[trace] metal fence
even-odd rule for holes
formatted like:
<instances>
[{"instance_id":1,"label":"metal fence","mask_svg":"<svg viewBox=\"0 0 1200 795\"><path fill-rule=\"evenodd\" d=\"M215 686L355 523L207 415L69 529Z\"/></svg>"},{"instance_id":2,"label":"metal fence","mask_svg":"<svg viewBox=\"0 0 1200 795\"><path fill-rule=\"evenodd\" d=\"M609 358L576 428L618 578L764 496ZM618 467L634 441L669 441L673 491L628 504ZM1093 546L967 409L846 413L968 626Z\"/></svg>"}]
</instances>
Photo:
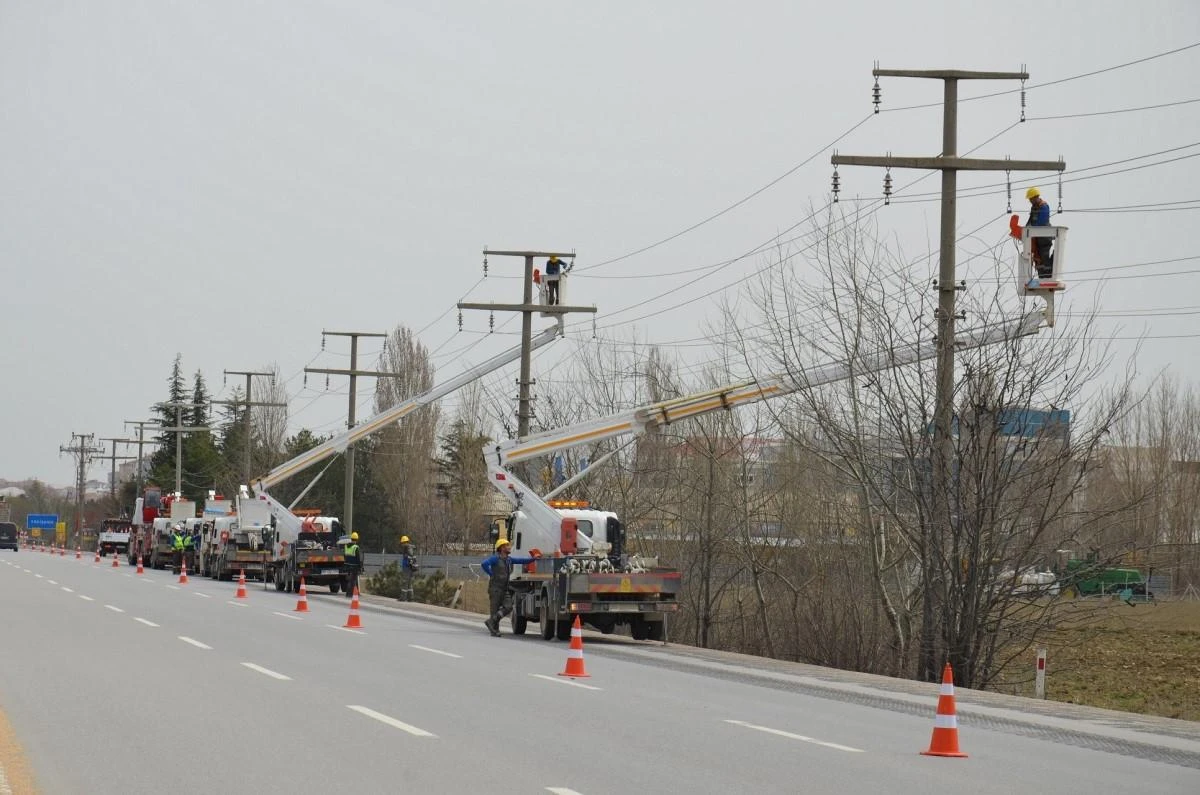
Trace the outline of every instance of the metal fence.
<instances>
[{"instance_id":1,"label":"metal fence","mask_svg":"<svg viewBox=\"0 0 1200 795\"><path fill-rule=\"evenodd\" d=\"M440 569L447 579L465 580L483 577L479 565L484 557L476 556L417 555L417 559L421 574L428 575ZM376 573L384 566L393 562L400 566L401 555L392 553L364 553L364 574L368 576Z\"/></svg>"}]
</instances>

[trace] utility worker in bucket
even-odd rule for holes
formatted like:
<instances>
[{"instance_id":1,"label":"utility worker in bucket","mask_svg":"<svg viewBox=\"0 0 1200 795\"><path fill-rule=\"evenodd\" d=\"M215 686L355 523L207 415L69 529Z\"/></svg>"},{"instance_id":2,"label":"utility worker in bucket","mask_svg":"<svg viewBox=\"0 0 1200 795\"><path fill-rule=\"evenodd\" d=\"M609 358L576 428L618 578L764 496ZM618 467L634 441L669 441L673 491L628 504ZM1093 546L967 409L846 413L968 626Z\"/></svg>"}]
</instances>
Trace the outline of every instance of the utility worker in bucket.
<instances>
[{"instance_id":1,"label":"utility worker in bucket","mask_svg":"<svg viewBox=\"0 0 1200 795\"><path fill-rule=\"evenodd\" d=\"M1039 278L1050 278L1053 274L1053 256L1052 252L1053 238L1045 237L1035 237L1030 239L1032 244L1032 259ZM1050 207L1042 198L1038 187L1030 187L1026 193L1026 197L1030 202L1030 212L1027 222L1027 227L1050 226Z\"/></svg>"},{"instance_id":2,"label":"utility worker in bucket","mask_svg":"<svg viewBox=\"0 0 1200 795\"><path fill-rule=\"evenodd\" d=\"M559 305L559 286L562 270L562 261L556 256L551 256L546 262L544 278L546 285L546 305Z\"/></svg>"},{"instance_id":3,"label":"utility worker in bucket","mask_svg":"<svg viewBox=\"0 0 1200 795\"><path fill-rule=\"evenodd\" d=\"M513 566L526 564L534 562L534 557L511 555L511 542L506 539L499 539L495 545L495 554L484 560L481 565L482 570L489 575L488 591L490 604L489 617L484 623L493 637L500 637L499 621L511 611L511 606L506 604L510 578Z\"/></svg>"},{"instance_id":4,"label":"utility worker in bucket","mask_svg":"<svg viewBox=\"0 0 1200 795\"><path fill-rule=\"evenodd\" d=\"M358 587L358 580L362 566L361 551L358 543L359 535L356 531L350 534L350 543L344 547L344 558L347 570L346 597L352 597L354 589Z\"/></svg>"}]
</instances>

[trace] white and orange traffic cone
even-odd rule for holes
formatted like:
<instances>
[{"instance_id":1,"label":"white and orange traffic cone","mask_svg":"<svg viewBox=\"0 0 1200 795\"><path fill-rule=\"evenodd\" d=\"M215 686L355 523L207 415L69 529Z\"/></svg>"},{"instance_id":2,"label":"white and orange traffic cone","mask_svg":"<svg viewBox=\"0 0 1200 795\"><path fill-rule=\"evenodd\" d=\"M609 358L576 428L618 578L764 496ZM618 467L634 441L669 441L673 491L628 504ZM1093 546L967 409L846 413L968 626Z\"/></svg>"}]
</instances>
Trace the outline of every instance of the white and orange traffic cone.
<instances>
[{"instance_id":1,"label":"white and orange traffic cone","mask_svg":"<svg viewBox=\"0 0 1200 795\"><path fill-rule=\"evenodd\" d=\"M344 628L353 629L361 629L361 621L359 613L359 590L356 585L353 590L350 608L350 612Z\"/></svg>"},{"instance_id":2,"label":"white and orange traffic cone","mask_svg":"<svg viewBox=\"0 0 1200 795\"><path fill-rule=\"evenodd\" d=\"M181 571L180 576L178 582L180 584L187 584L188 582L187 572L186 565L186 559L181 561Z\"/></svg>"},{"instance_id":3,"label":"white and orange traffic cone","mask_svg":"<svg viewBox=\"0 0 1200 795\"><path fill-rule=\"evenodd\" d=\"M140 575L144 574L143 559L140 553L137 557L136 570L136 574Z\"/></svg>"},{"instance_id":4,"label":"white and orange traffic cone","mask_svg":"<svg viewBox=\"0 0 1200 795\"><path fill-rule=\"evenodd\" d=\"M966 758L967 754L960 752L959 748L952 668L948 662L944 668L933 732L929 749L920 753L924 755Z\"/></svg>"},{"instance_id":5,"label":"white and orange traffic cone","mask_svg":"<svg viewBox=\"0 0 1200 795\"><path fill-rule=\"evenodd\" d=\"M78 560L82 558L81 553L81 548L78 544L76 552L75 557Z\"/></svg>"},{"instance_id":6,"label":"white and orange traffic cone","mask_svg":"<svg viewBox=\"0 0 1200 795\"><path fill-rule=\"evenodd\" d=\"M248 595L246 589L246 582L244 572L244 570L241 570L239 576L238 587L235 598L242 599L247 599Z\"/></svg>"},{"instance_id":7,"label":"white and orange traffic cone","mask_svg":"<svg viewBox=\"0 0 1200 795\"><path fill-rule=\"evenodd\" d=\"M564 671L558 675L575 678L588 678L590 674L586 674L583 657L582 633L580 617L576 616L571 630L570 643L568 653L568 657Z\"/></svg>"},{"instance_id":8,"label":"white and orange traffic cone","mask_svg":"<svg viewBox=\"0 0 1200 795\"><path fill-rule=\"evenodd\" d=\"M296 607L294 608L294 612L307 612L309 611L306 593L305 579L302 575L300 582L299 593L299 598Z\"/></svg>"},{"instance_id":9,"label":"white and orange traffic cone","mask_svg":"<svg viewBox=\"0 0 1200 795\"><path fill-rule=\"evenodd\" d=\"M113 552L113 561L111 567L114 568L119 568L119 554L115 549Z\"/></svg>"},{"instance_id":10,"label":"white and orange traffic cone","mask_svg":"<svg viewBox=\"0 0 1200 795\"><path fill-rule=\"evenodd\" d=\"M100 557L100 553L98 547L95 552L94 561L96 564L100 563L101 558Z\"/></svg>"}]
</instances>

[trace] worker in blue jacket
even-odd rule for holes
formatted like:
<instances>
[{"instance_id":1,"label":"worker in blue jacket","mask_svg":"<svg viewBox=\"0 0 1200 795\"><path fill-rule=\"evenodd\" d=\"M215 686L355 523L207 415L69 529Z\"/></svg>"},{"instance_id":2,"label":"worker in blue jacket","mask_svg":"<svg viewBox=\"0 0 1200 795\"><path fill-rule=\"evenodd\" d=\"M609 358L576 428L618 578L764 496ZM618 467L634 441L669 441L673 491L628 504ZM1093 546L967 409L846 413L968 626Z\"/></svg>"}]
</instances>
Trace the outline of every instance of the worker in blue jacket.
<instances>
[{"instance_id":1,"label":"worker in blue jacket","mask_svg":"<svg viewBox=\"0 0 1200 795\"><path fill-rule=\"evenodd\" d=\"M1047 237L1035 237L1030 239L1032 244L1032 258L1039 278L1050 278L1053 274L1053 256L1052 252L1053 238ZM1038 187L1030 187L1025 194L1031 205L1027 226L1033 227L1050 225L1050 207L1042 198Z\"/></svg>"},{"instance_id":2,"label":"worker in blue jacket","mask_svg":"<svg viewBox=\"0 0 1200 795\"><path fill-rule=\"evenodd\" d=\"M533 557L511 555L511 542L506 539L499 539L495 545L495 554L482 561L481 568L489 577L488 589L490 604L489 618L484 622L492 637L500 637L499 622L512 610L506 603L510 579L513 566L526 564L534 562Z\"/></svg>"}]
</instances>

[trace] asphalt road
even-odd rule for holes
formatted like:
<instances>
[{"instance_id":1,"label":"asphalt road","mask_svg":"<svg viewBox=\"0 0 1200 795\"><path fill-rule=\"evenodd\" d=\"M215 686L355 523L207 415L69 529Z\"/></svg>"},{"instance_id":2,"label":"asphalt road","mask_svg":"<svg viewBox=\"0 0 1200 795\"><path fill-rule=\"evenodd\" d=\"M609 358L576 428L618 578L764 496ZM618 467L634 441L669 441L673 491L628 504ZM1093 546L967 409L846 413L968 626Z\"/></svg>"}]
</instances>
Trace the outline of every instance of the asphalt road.
<instances>
[{"instance_id":1,"label":"asphalt road","mask_svg":"<svg viewBox=\"0 0 1200 795\"><path fill-rule=\"evenodd\" d=\"M586 679L563 678L567 644L535 637L491 639L477 617L436 610L363 606L361 632L345 631L348 599L312 594L309 614L294 613L296 597L250 584L248 600L233 599L237 585L193 577L183 587L167 572L146 572L23 550L0 554L0 703L42 793L289 792L334 788L361 793L412 791L459 793L884 793L1144 792L1200 793L1200 732L1155 719L1120 722L1076 709L1059 715L1042 702L994 697L974 703L959 725L964 760L918 755L929 745L936 699L928 685L870 678L811 676L812 667L777 663L747 664L735 656L591 636L585 640Z\"/></svg>"}]
</instances>

